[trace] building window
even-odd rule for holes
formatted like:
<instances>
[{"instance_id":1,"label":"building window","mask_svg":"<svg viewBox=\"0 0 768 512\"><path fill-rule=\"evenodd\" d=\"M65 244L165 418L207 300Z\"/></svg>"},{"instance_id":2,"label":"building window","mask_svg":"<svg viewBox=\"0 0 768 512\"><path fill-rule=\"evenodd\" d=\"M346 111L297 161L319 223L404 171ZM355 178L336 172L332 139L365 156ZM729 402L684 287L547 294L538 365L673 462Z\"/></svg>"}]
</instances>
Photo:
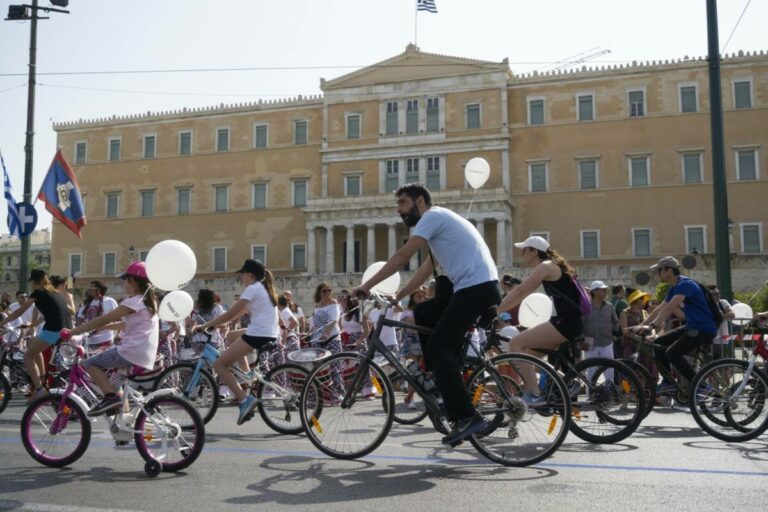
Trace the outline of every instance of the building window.
<instances>
[{"instance_id":1,"label":"building window","mask_svg":"<svg viewBox=\"0 0 768 512\"><path fill-rule=\"evenodd\" d=\"M698 104L697 85L682 85L679 87L680 103L680 111L683 113L690 113L698 111Z\"/></svg>"},{"instance_id":2,"label":"building window","mask_svg":"<svg viewBox=\"0 0 768 512\"><path fill-rule=\"evenodd\" d=\"M76 276L80 274L82 270L82 265L81 267L82 259L82 254L69 254L69 271L68 275L72 276Z\"/></svg>"},{"instance_id":3,"label":"building window","mask_svg":"<svg viewBox=\"0 0 768 512\"><path fill-rule=\"evenodd\" d=\"M87 151L87 142L77 142L75 146L75 164L82 165L86 163Z\"/></svg>"},{"instance_id":4,"label":"building window","mask_svg":"<svg viewBox=\"0 0 768 512\"><path fill-rule=\"evenodd\" d=\"M116 274L116 253L112 252L104 253L103 262L103 274L111 276Z\"/></svg>"},{"instance_id":5,"label":"building window","mask_svg":"<svg viewBox=\"0 0 768 512\"><path fill-rule=\"evenodd\" d=\"M293 207L304 207L307 205L308 193L308 182L305 180L298 180L293 182Z\"/></svg>"},{"instance_id":6,"label":"building window","mask_svg":"<svg viewBox=\"0 0 768 512\"><path fill-rule=\"evenodd\" d=\"M752 84L751 80L743 80L741 81L734 81L733 84L734 104L735 108L752 108Z\"/></svg>"},{"instance_id":7,"label":"building window","mask_svg":"<svg viewBox=\"0 0 768 512\"><path fill-rule=\"evenodd\" d=\"M744 253L762 253L762 224L757 223L755 224L740 224L741 231L742 251Z\"/></svg>"},{"instance_id":8,"label":"building window","mask_svg":"<svg viewBox=\"0 0 768 512\"><path fill-rule=\"evenodd\" d=\"M386 135L389 136L398 135L398 102L388 102L386 108Z\"/></svg>"},{"instance_id":9,"label":"building window","mask_svg":"<svg viewBox=\"0 0 768 512\"><path fill-rule=\"evenodd\" d=\"M687 253L702 254L707 253L706 238L706 226L685 226L686 251Z\"/></svg>"},{"instance_id":10,"label":"building window","mask_svg":"<svg viewBox=\"0 0 768 512\"><path fill-rule=\"evenodd\" d=\"M214 211L219 212L224 212L228 211L228 185L215 185L214 188Z\"/></svg>"},{"instance_id":11,"label":"building window","mask_svg":"<svg viewBox=\"0 0 768 512\"><path fill-rule=\"evenodd\" d=\"M406 134L418 134L418 126L419 104L418 100L415 99L407 101L406 120Z\"/></svg>"},{"instance_id":12,"label":"building window","mask_svg":"<svg viewBox=\"0 0 768 512\"><path fill-rule=\"evenodd\" d=\"M583 259L594 259L600 257L600 238L599 231L595 230L591 230L589 231L581 231L581 254Z\"/></svg>"},{"instance_id":13,"label":"building window","mask_svg":"<svg viewBox=\"0 0 768 512\"><path fill-rule=\"evenodd\" d=\"M121 157L121 138L113 138L109 140L109 153L108 157L109 161L119 161Z\"/></svg>"},{"instance_id":14,"label":"building window","mask_svg":"<svg viewBox=\"0 0 768 512\"><path fill-rule=\"evenodd\" d=\"M547 163L533 163L529 165L529 186L530 192L546 192L548 189Z\"/></svg>"},{"instance_id":15,"label":"building window","mask_svg":"<svg viewBox=\"0 0 768 512\"><path fill-rule=\"evenodd\" d=\"M393 192L397 190L399 186L399 160L386 160L385 185L385 192Z\"/></svg>"},{"instance_id":16,"label":"building window","mask_svg":"<svg viewBox=\"0 0 768 512\"><path fill-rule=\"evenodd\" d=\"M254 138L253 147L258 149L262 148L266 148L268 145L268 125L263 123L259 124L254 124Z\"/></svg>"},{"instance_id":17,"label":"building window","mask_svg":"<svg viewBox=\"0 0 768 512\"><path fill-rule=\"evenodd\" d=\"M426 123L426 130L428 133L435 132L439 132L439 98L435 97L436 98L427 98Z\"/></svg>"},{"instance_id":18,"label":"building window","mask_svg":"<svg viewBox=\"0 0 768 512\"><path fill-rule=\"evenodd\" d=\"M432 191L440 190L441 186L440 157L427 157L426 187Z\"/></svg>"},{"instance_id":19,"label":"building window","mask_svg":"<svg viewBox=\"0 0 768 512\"><path fill-rule=\"evenodd\" d=\"M634 187L643 186L647 186L650 184L649 173L649 157L633 157L629 159L630 165L630 186Z\"/></svg>"},{"instance_id":20,"label":"building window","mask_svg":"<svg viewBox=\"0 0 768 512\"><path fill-rule=\"evenodd\" d=\"M253 245L251 248L251 258L262 263L263 265L267 265L266 257L267 247L264 245Z\"/></svg>"},{"instance_id":21,"label":"building window","mask_svg":"<svg viewBox=\"0 0 768 512\"><path fill-rule=\"evenodd\" d=\"M229 128L217 128L217 144L216 148L217 152L224 152L229 151L230 140L229 139L230 132Z\"/></svg>"},{"instance_id":22,"label":"building window","mask_svg":"<svg viewBox=\"0 0 768 512\"><path fill-rule=\"evenodd\" d=\"M156 135L146 135L143 139L143 150L144 158L147 159L155 158L156 154Z\"/></svg>"},{"instance_id":23,"label":"building window","mask_svg":"<svg viewBox=\"0 0 768 512\"><path fill-rule=\"evenodd\" d=\"M190 155L192 152L192 132L190 131L179 132L179 155Z\"/></svg>"},{"instance_id":24,"label":"building window","mask_svg":"<svg viewBox=\"0 0 768 512\"><path fill-rule=\"evenodd\" d=\"M348 114L346 117L346 129L347 139L359 139L361 136L360 130L361 124L361 114Z\"/></svg>"},{"instance_id":25,"label":"building window","mask_svg":"<svg viewBox=\"0 0 768 512\"><path fill-rule=\"evenodd\" d=\"M632 229L633 239L633 253L635 257L651 257L651 230L646 228Z\"/></svg>"},{"instance_id":26,"label":"building window","mask_svg":"<svg viewBox=\"0 0 768 512\"><path fill-rule=\"evenodd\" d=\"M748 150L740 150L736 152L737 178L739 180L754 180L758 178L757 151L753 149Z\"/></svg>"},{"instance_id":27,"label":"building window","mask_svg":"<svg viewBox=\"0 0 768 512\"><path fill-rule=\"evenodd\" d=\"M645 90L634 90L632 91L628 91L629 115L631 117L641 117L645 115Z\"/></svg>"},{"instance_id":28,"label":"building window","mask_svg":"<svg viewBox=\"0 0 768 512\"><path fill-rule=\"evenodd\" d=\"M142 250L140 251L139 252L139 261L145 262L149 253L149 251L147 250Z\"/></svg>"},{"instance_id":29,"label":"building window","mask_svg":"<svg viewBox=\"0 0 768 512\"><path fill-rule=\"evenodd\" d=\"M295 269L299 269L306 268L306 248L305 244L292 244L292 252L291 267Z\"/></svg>"},{"instance_id":30,"label":"building window","mask_svg":"<svg viewBox=\"0 0 768 512\"><path fill-rule=\"evenodd\" d=\"M191 188L189 187L177 188L177 213L180 215L185 215L190 213L191 209Z\"/></svg>"},{"instance_id":31,"label":"building window","mask_svg":"<svg viewBox=\"0 0 768 512\"><path fill-rule=\"evenodd\" d=\"M544 124L545 115L544 114L545 104L545 100L542 98L532 98L528 100L528 125L540 125Z\"/></svg>"},{"instance_id":32,"label":"building window","mask_svg":"<svg viewBox=\"0 0 768 512\"><path fill-rule=\"evenodd\" d=\"M119 215L119 200L120 192L111 192L106 194L106 218L117 218Z\"/></svg>"},{"instance_id":33,"label":"building window","mask_svg":"<svg viewBox=\"0 0 768 512\"><path fill-rule=\"evenodd\" d=\"M583 94L577 96L578 112L578 121L589 121L594 120L595 116L594 109L594 94Z\"/></svg>"},{"instance_id":34,"label":"building window","mask_svg":"<svg viewBox=\"0 0 768 512\"><path fill-rule=\"evenodd\" d=\"M214 247L213 250L213 272L225 272L227 268L227 247Z\"/></svg>"},{"instance_id":35,"label":"building window","mask_svg":"<svg viewBox=\"0 0 768 512\"><path fill-rule=\"evenodd\" d=\"M140 190L141 210L141 216L145 217L154 216L155 212L155 190Z\"/></svg>"},{"instance_id":36,"label":"building window","mask_svg":"<svg viewBox=\"0 0 768 512\"><path fill-rule=\"evenodd\" d=\"M699 183L703 182L701 159L701 153L690 153L682 155L684 183L688 184Z\"/></svg>"},{"instance_id":37,"label":"building window","mask_svg":"<svg viewBox=\"0 0 768 512\"><path fill-rule=\"evenodd\" d=\"M416 183L420 182L419 173L419 158L407 158L406 161L406 174L405 178L407 183Z\"/></svg>"},{"instance_id":38,"label":"building window","mask_svg":"<svg viewBox=\"0 0 768 512\"><path fill-rule=\"evenodd\" d=\"M305 120L298 120L294 122L294 145L304 145L308 143L308 122Z\"/></svg>"},{"instance_id":39,"label":"building window","mask_svg":"<svg viewBox=\"0 0 768 512\"><path fill-rule=\"evenodd\" d=\"M362 185L361 187L362 176L358 174L359 175L351 175L345 176L345 196L360 196L362 193Z\"/></svg>"},{"instance_id":40,"label":"building window","mask_svg":"<svg viewBox=\"0 0 768 512\"><path fill-rule=\"evenodd\" d=\"M466 129L477 129L481 128L482 124L481 115L481 107L479 103L473 104L467 104L465 108L466 108Z\"/></svg>"},{"instance_id":41,"label":"building window","mask_svg":"<svg viewBox=\"0 0 768 512\"><path fill-rule=\"evenodd\" d=\"M264 209L268 207L267 198L268 200L268 184L265 182L253 183L253 209Z\"/></svg>"},{"instance_id":42,"label":"building window","mask_svg":"<svg viewBox=\"0 0 768 512\"><path fill-rule=\"evenodd\" d=\"M581 189L595 189L598 187L597 164L597 160L581 160L578 162L579 168L579 181Z\"/></svg>"}]
</instances>

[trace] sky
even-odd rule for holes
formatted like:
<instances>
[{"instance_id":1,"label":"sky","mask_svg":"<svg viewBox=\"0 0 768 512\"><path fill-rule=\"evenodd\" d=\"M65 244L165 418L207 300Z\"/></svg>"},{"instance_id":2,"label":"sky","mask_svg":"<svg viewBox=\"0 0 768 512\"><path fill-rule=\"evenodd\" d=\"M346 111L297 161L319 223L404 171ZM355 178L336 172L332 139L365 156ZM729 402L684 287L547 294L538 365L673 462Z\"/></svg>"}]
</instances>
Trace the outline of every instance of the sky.
<instances>
[{"instance_id":1,"label":"sky","mask_svg":"<svg viewBox=\"0 0 768 512\"><path fill-rule=\"evenodd\" d=\"M181 108L320 94L319 77L333 78L400 53L415 39L415 0L70 0L70 14L53 13L38 24L37 81L32 195L36 195L56 150L56 136L51 123ZM586 62L594 65L700 56L707 54L705 0L580 0L436 0L439 14L418 13L418 45L422 51L492 61L508 58L514 74L550 69L574 56L609 51ZM7 21L0 23L0 144L17 201L22 201L25 155L29 22ZM768 50L768 33L763 22L768 19L768 0L719 0L720 49L736 27L724 52ZM39 228L50 227L51 217L38 202ZM0 0L0 15L6 16L8 4L30 2ZM145 72L147 71L218 69L218 71L192 72ZM6 203L0 199L0 219L6 217ZM0 222L0 234L9 233L5 222ZM114 73L139 70L143 73Z\"/></svg>"}]
</instances>

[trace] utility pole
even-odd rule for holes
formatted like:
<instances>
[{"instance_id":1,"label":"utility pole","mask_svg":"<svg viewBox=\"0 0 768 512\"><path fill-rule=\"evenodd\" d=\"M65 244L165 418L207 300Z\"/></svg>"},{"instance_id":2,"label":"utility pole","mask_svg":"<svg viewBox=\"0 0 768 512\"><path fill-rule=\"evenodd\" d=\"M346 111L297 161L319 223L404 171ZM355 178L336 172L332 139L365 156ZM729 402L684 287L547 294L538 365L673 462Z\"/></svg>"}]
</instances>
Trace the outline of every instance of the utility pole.
<instances>
[{"instance_id":1,"label":"utility pole","mask_svg":"<svg viewBox=\"0 0 768 512\"><path fill-rule=\"evenodd\" d=\"M722 297L730 301L732 297L732 289L730 261L730 248L728 226L728 203L725 166L723 119L720 67L720 56L716 0L707 0L708 50L710 106L714 207L715 245L717 285L721 292Z\"/></svg>"}]
</instances>

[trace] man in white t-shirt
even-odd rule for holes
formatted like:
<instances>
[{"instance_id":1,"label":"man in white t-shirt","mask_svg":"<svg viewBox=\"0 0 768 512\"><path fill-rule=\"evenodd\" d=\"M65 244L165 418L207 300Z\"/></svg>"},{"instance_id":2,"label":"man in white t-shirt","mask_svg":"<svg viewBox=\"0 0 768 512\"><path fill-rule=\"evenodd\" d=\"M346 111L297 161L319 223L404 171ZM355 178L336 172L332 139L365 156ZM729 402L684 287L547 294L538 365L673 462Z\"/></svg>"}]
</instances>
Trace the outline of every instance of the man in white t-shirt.
<instances>
[{"instance_id":1,"label":"man in white t-shirt","mask_svg":"<svg viewBox=\"0 0 768 512\"><path fill-rule=\"evenodd\" d=\"M83 324L112 311L118 307L117 302L112 298L106 295L108 290L107 286L101 281L96 280L91 282L87 290L87 299L78 311L76 319L77 325ZM98 330L92 333L87 339L88 345L92 347L103 345L105 349L112 345L115 333L113 330Z\"/></svg>"},{"instance_id":2,"label":"man in white t-shirt","mask_svg":"<svg viewBox=\"0 0 768 512\"><path fill-rule=\"evenodd\" d=\"M454 430L442 439L443 444L454 446L467 437L486 428L488 424L475 410L462 379L459 363L466 333L479 317L501 302L498 281L498 272L487 245L477 229L467 220L450 210L432 205L431 196L427 188L420 184L407 184L396 191L397 211L406 226L414 229L411 237L371 279L361 285L356 294L368 295L371 288L405 266L418 250L431 254L394 298L398 301L407 297L431 277L438 265L453 286L453 293L444 293L439 282L435 297L416 306L413 317L418 325L434 328L433 336L419 336L423 348L427 368L433 371L445 405L448 420L454 422Z\"/></svg>"},{"instance_id":3,"label":"man in white t-shirt","mask_svg":"<svg viewBox=\"0 0 768 512\"><path fill-rule=\"evenodd\" d=\"M391 327L386 326L382 328L379 338L393 353L398 354L398 343L396 329ZM375 327L381 315L381 310L377 309L373 309L369 314L367 318L369 322L369 330L373 330ZM399 321L401 314L398 310L402 308L397 307L393 308L388 308L386 317L387 319Z\"/></svg>"},{"instance_id":4,"label":"man in white t-shirt","mask_svg":"<svg viewBox=\"0 0 768 512\"><path fill-rule=\"evenodd\" d=\"M31 325L33 314L35 309L33 306L26 311L18 318L6 324L9 329L8 336L8 342L14 342L19 340L19 334L23 334L17 328L22 325ZM21 290L16 293L16 302L9 304L8 313L11 313L18 309L27 299L27 294Z\"/></svg>"}]
</instances>

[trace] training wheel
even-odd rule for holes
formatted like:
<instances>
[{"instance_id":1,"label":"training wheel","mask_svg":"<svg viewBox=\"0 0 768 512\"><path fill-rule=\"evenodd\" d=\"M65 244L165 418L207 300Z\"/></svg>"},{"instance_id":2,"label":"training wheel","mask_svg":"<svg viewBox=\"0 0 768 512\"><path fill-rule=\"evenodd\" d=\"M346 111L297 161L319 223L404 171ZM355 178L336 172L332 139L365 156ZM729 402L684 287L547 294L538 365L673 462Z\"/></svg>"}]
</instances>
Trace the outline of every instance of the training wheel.
<instances>
[{"instance_id":1,"label":"training wheel","mask_svg":"<svg viewBox=\"0 0 768 512\"><path fill-rule=\"evenodd\" d=\"M155 460L151 460L146 462L144 468L145 472L149 477L154 478L158 476L162 472L162 467L161 463Z\"/></svg>"}]
</instances>

